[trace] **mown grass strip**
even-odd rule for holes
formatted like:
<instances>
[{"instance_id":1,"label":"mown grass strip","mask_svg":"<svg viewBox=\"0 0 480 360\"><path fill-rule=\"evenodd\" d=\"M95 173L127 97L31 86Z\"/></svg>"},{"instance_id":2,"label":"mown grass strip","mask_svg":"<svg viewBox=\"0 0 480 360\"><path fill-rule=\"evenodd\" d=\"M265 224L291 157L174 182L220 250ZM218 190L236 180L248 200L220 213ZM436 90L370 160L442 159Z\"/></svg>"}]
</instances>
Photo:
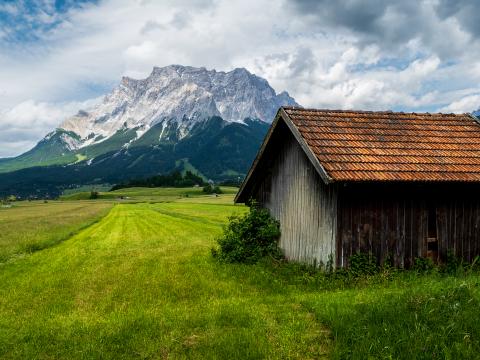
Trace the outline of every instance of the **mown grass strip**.
<instances>
[{"instance_id":1,"label":"mown grass strip","mask_svg":"<svg viewBox=\"0 0 480 360\"><path fill-rule=\"evenodd\" d=\"M209 256L209 248L222 229L218 225L186 220L162 214L144 205L118 205L101 221L55 247L36 253L20 262L9 263L0 274L0 358L103 358L107 359L130 358L178 358L182 359L229 358L259 359L264 358L317 358L325 352L325 343L314 319L300 307L293 306L277 293L263 294L263 289L254 282L242 281L237 268L216 263ZM242 267L239 272L246 276L252 269ZM204 211L190 204L192 212ZM218 219L228 216L217 212Z\"/></svg>"},{"instance_id":2,"label":"mown grass strip","mask_svg":"<svg viewBox=\"0 0 480 360\"><path fill-rule=\"evenodd\" d=\"M110 210L113 205L112 203L63 203L51 202L46 204L39 203L24 204L4 211L0 216L0 264L4 262L54 246L67 239L102 219Z\"/></svg>"},{"instance_id":3,"label":"mown grass strip","mask_svg":"<svg viewBox=\"0 0 480 360\"><path fill-rule=\"evenodd\" d=\"M224 224L224 221L218 220L219 221L214 221L206 219L201 216L195 216L173 211L159 208L155 208L155 211L164 215L184 220L196 222L200 222L206 224L210 224L219 226Z\"/></svg>"}]
</instances>

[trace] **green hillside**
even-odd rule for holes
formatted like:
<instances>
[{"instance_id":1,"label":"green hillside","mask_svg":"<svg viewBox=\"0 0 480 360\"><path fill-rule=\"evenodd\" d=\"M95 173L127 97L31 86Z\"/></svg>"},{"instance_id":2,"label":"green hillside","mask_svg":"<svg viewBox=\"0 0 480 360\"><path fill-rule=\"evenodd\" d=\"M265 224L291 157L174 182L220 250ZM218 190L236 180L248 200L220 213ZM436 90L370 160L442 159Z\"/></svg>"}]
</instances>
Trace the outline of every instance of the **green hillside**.
<instances>
[{"instance_id":1,"label":"green hillside","mask_svg":"<svg viewBox=\"0 0 480 360\"><path fill-rule=\"evenodd\" d=\"M37 196L57 197L65 189L88 184L114 184L134 179L145 178L178 170L184 173L189 170L207 179L218 181L241 179L247 172L268 129L267 123L247 119L246 124L224 122L221 118L215 117L193 127L189 136L183 138L177 142L166 141L158 142L162 130L154 126L138 140L130 142L135 136L136 130L121 130L105 141L81 149L61 158L62 162L68 160L69 166L60 165L29 167L6 173L0 173L0 197L12 194L23 197ZM163 131L162 140L167 132L169 139L174 139L176 132L172 129ZM11 162L0 162L0 169L12 166L16 160L11 158ZM129 146L120 145L129 142ZM158 143L149 143L154 140Z\"/></svg>"},{"instance_id":2,"label":"green hillside","mask_svg":"<svg viewBox=\"0 0 480 360\"><path fill-rule=\"evenodd\" d=\"M66 136L71 139L79 141L79 137L75 133L57 129L57 131L53 133L51 137L46 138L41 141L31 150L15 158L4 159L0 159L0 173L13 171L34 166L44 166L66 164L74 162L78 159L74 152L70 151L65 145L65 143L62 139L62 136Z\"/></svg>"}]
</instances>

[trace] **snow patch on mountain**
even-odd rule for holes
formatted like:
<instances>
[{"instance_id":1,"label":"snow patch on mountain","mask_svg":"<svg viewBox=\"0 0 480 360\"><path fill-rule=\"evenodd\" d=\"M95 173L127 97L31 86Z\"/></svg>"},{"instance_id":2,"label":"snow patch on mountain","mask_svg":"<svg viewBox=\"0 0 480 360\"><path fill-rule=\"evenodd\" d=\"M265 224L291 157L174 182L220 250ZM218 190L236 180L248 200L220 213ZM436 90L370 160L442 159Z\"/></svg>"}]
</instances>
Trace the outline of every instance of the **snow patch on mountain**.
<instances>
[{"instance_id":1,"label":"snow patch on mountain","mask_svg":"<svg viewBox=\"0 0 480 360\"><path fill-rule=\"evenodd\" d=\"M219 116L228 122L241 121L247 118L253 118L268 122L272 121L278 108L286 105L295 106L299 105L285 91L277 95L267 81L242 68L227 72L177 65L164 67L155 67L150 75L146 79L138 80L124 77L119 85L109 94L90 112L82 111L62 123L61 128L78 134L82 140L80 145L69 140L68 146L86 146L103 141L123 128L131 129L137 128L137 139L156 124L163 122L160 141L168 122L174 121L178 123L179 138L186 137L194 124L214 116Z\"/></svg>"},{"instance_id":2,"label":"snow patch on mountain","mask_svg":"<svg viewBox=\"0 0 480 360\"><path fill-rule=\"evenodd\" d=\"M71 136L65 133L64 133L60 135L61 142L62 141L63 142L67 150L68 149L70 151L75 150L81 147L82 143L83 142L79 140L74 138Z\"/></svg>"}]
</instances>

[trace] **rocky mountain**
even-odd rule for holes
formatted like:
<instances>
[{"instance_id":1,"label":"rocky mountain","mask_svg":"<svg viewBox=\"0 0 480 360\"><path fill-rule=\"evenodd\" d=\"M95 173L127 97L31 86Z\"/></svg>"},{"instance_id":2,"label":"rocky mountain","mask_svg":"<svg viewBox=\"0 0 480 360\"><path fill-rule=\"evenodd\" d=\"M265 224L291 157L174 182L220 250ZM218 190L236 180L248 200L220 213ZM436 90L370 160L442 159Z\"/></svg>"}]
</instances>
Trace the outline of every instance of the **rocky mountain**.
<instances>
[{"instance_id":1,"label":"rocky mountain","mask_svg":"<svg viewBox=\"0 0 480 360\"><path fill-rule=\"evenodd\" d=\"M37 186L47 178L58 187L72 183L115 182L137 176L145 176L175 170L193 170L206 177L217 179L236 178L245 174L271 121L279 107L285 105L299 105L285 92L277 94L267 81L243 69L226 72L176 65L160 68L156 66L146 79L137 80L126 77L92 110L81 110L74 116L65 120L58 129L49 134L31 150L15 158L0 160L0 192L15 189L2 190L8 182L14 187L19 186L15 179L22 178Z\"/></svg>"},{"instance_id":2,"label":"rocky mountain","mask_svg":"<svg viewBox=\"0 0 480 360\"><path fill-rule=\"evenodd\" d=\"M250 73L245 69L238 69L228 72L220 72L198 68L173 65L162 68L156 67L146 79L138 80L124 77L119 86L104 98L103 102L90 112L81 111L75 116L65 121L60 127L65 130L74 132L80 136L83 142L83 147L110 137L123 128L136 129L139 138L152 127L161 122L165 129L172 120L178 123L179 138L185 137L196 122L216 116L220 117L228 122L240 122L249 117L267 122L271 122L279 106L297 103L285 92L277 95L265 80Z\"/></svg>"}]
</instances>

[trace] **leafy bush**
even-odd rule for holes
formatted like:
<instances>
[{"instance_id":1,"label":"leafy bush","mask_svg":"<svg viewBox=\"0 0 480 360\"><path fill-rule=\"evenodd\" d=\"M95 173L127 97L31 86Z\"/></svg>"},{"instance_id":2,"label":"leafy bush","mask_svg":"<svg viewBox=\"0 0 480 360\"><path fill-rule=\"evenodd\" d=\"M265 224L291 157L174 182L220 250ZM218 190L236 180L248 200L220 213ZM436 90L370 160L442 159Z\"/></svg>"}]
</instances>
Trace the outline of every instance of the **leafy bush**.
<instances>
[{"instance_id":1,"label":"leafy bush","mask_svg":"<svg viewBox=\"0 0 480 360\"><path fill-rule=\"evenodd\" d=\"M278 259L282 258L282 254L278 246L278 240L280 235L279 222L272 218L268 210L259 207L256 203L251 203L249 212L242 216L231 216L227 225L224 229L223 235L217 240L219 247L218 249L212 249L213 256L223 261L231 263L235 262L242 263L254 263L264 257L269 256Z\"/></svg>"},{"instance_id":2,"label":"leafy bush","mask_svg":"<svg viewBox=\"0 0 480 360\"><path fill-rule=\"evenodd\" d=\"M463 267L464 263L463 259L456 257L453 251L449 250L447 253L446 259L443 270L447 273L450 274L455 274L455 273L463 271Z\"/></svg>"},{"instance_id":3,"label":"leafy bush","mask_svg":"<svg viewBox=\"0 0 480 360\"><path fill-rule=\"evenodd\" d=\"M203 192L207 194L222 194L222 191L219 186L215 186L208 184L210 185L206 185L203 189Z\"/></svg>"},{"instance_id":4,"label":"leafy bush","mask_svg":"<svg viewBox=\"0 0 480 360\"><path fill-rule=\"evenodd\" d=\"M366 254L367 253L356 253L349 258L349 266L348 271L354 276L369 275L373 275L378 272L379 269L376 263L376 260L374 255L370 253Z\"/></svg>"},{"instance_id":5,"label":"leafy bush","mask_svg":"<svg viewBox=\"0 0 480 360\"><path fill-rule=\"evenodd\" d=\"M90 197L88 198L93 199L98 199L99 197L99 193L96 191L92 190L90 194Z\"/></svg>"},{"instance_id":6,"label":"leafy bush","mask_svg":"<svg viewBox=\"0 0 480 360\"><path fill-rule=\"evenodd\" d=\"M195 174L190 171L186 171L185 175L182 175L179 171L175 171L171 173L164 175L158 175L142 179L132 179L125 183L118 184L113 186L109 191L114 191L119 189L135 187L151 187L149 188L158 187L190 187L196 185L201 186L205 184L202 178Z\"/></svg>"},{"instance_id":7,"label":"leafy bush","mask_svg":"<svg viewBox=\"0 0 480 360\"><path fill-rule=\"evenodd\" d=\"M433 259L427 258L419 257L415 259L415 264L414 262L413 270L420 273L424 272L429 272L435 269L435 265L432 260Z\"/></svg>"}]
</instances>

